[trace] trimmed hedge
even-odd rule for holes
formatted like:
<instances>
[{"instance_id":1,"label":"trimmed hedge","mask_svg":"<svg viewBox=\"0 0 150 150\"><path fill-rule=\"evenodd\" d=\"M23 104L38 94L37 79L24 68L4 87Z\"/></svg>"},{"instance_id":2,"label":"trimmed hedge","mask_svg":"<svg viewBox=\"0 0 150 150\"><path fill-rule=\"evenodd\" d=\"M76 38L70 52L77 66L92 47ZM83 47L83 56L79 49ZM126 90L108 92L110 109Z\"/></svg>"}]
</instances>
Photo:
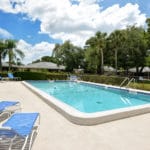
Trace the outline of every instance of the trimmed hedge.
<instances>
[{"instance_id":1,"label":"trimmed hedge","mask_svg":"<svg viewBox=\"0 0 150 150\"><path fill-rule=\"evenodd\" d=\"M82 77L81 75L81 80L93 82L106 84L117 85L119 86L125 78L125 77L109 76L92 75L83 75ZM144 80L142 81L136 81L135 85L134 83L130 83L129 87L138 89L150 91L150 81L146 80L144 82ZM123 84L125 85L128 83Z\"/></svg>"},{"instance_id":2,"label":"trimmed hedge","mask_svg":"<svg viewBox=\"0 0 150 150\"><path fill-rule=\"evenodd\" d=\"M67 75L62 73L52 73L38 72L16 72L15 71L14 76L19 77L21 77L22 80L63 80L67 79Z\"/></svg>"},{"instance_id":3,"label":"trimmed hedge","mask_svg":"<svg viewBox=\"0 0 150 150\"><path fill-rule=\"evenodd\" d=\"M120 85L121 83L125 78L124 77L110 76L95 75L83 75L79 77L82 79L81 80L93 82L107 84L116 85Z\"/></svg>"},{"instance_id":4,"label":"trimmed hedge","mask_svg":"<svg viewBox=\"0 0 150 150\"><path fill-rule=\"evenodd\" d=\"M47 79L52 80L66 80L67 78L67 73L62 73L46 72L33 72L25 71L21 72L21 71L19 72L13 72L14 76L19 77L21 77L22 80L49 80ZM109 76L95 75L84 75L80 76L81 80L93 82L100 83L116 85L120 85L121 83L124 79L124 77ZM3 72L2 74L1 72L1 76L5 77L7 76L7 72Z\"/></svg>"},{"instance_id":5,"label":"trimmed hedge","mask_svg":"<svg viewBox=\"0 0 150 150\"><path fill-rule=\"evenodd\" d=\"M67 73L62 73L46 72L31 72L27 71L21 72L22 71L18 72L14 72L14 76L19 77L21 77L22 80L66 80L67 78ZM79 77L81 80L93 82L98 83L108 84L113 85L120 85L125 78L125 77L112 76L92 75L83 75ZM146 90L150 91L150 82L148 81L139 81L134 84L131 83L130 86L131 88L135 88L139 89ZM3 77L7 77L7 72L1 72L0 75Z\"/></svg>"},{"instance_id":6,"label":"trimmed hedge","mask_svg":"<svg viewBox=\"0 0 150 150\"><path fill-rule=\"evenodd\" d=\"M7 77L7 72L0 72L0 76L5 77Z\"/></svg>"},{"instance_id":7,"label":"trimmed hedge","mask_svg":"<svg viewBox=\"0 0 150 150\"><path fill-rule=\"evenodd\" d=\"M132 88L140 89L150 91L150 83L134 83L136 84L131 83L130 86Z\"/></svg>"}]
</instances>

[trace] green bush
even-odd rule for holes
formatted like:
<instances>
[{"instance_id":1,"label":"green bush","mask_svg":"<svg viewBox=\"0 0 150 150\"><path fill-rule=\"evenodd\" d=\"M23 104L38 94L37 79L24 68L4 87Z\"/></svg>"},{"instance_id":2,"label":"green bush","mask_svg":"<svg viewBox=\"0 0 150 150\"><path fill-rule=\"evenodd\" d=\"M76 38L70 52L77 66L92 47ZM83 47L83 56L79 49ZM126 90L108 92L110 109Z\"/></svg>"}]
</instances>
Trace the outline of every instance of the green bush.
<instances>
[{"instance_id":1,"label":"green bush","mask_svg":"<svg viewBox=\"0 0 150 150\"><path fill-rule=\"evenodd\" d=\"M100 83L114 85L120 85L125 78L125 77L112 76L108 76L92 75L83 75L79 78L81 78L81 80L93 82L98 83ZM134 83L130 83L129 87L132 88L140 89L142 90L146 90L150 91L150 81L146 80L144 82L144 80L142 81L136 81L135 85ZM123 84L125 85L128 83Z\"/></svg>"},{"instance_id":2,"label":"green bush","mask_svg":"<svg viewBox=\"0 0 150 150\"><path fill-rule=\"evenodd\" d=\"M138 83L141 83L150 84L150 80L138 80Z\"/></svg>"},{"instance_id":3,"label":"green bush","mask_svg":"<svg viewBox=\"0 0 150 150\"><path fill-rule=\"evenodd\" d=\"M144 90L150 91L150 84L148 83L134 83L136 84L132 83L130 85L131 89L132 88Z\"/></svg>"},{"instance_id":4,"label":"green bush","mask_svg":"<svg viewBox=\"0 0 150 150\"><path fill-rule=\"evenodd\" d=\"M14 76L19 77L21 77L22 80L66 80L67 78L67 73L60 72L62 73L54 72L33 72L25 71L21 72L22 71L18 72L13 72ZM123 77L113 76L91 75L83 75L79 77L81 80L93 82L98 83L108 84L113 85L120 85L125 78ZM129 86L132 88L140 89L145 90L146 90L150 91L150 81L146 80L148 81L136 81L136 83L135 84L131 83ZM1 72L0 75L3 77L7 77L7 72Z\"/></svg>"},{"instance_id":5,"label":"green bush","mask_svg":"<svg viewBox=\"0 0 150 150\"><path fill-rule=\"evenodd\" d=\"M38 72L31 72L25 71L27 72L16 72L15 71L14 76L19 77L21 77L22 80L49 80L47 79L52 80L65 80L67 77L67 75L62 73L52 73Z\"/></svg>"},{"instance_id":6,"label":"green bush","mask_svg":"<svg viewBox=\"0 0 150 150\"><path fill-rule=\"evenodd\" d=\"M7 72L2 72L1 71L0 76L5 77L7 77Z\"/></svg>"},{"instance_id":7,"label":"green bush","mask_svg":"<svg viewBox=\"0 0 150 150\"><path fill-rule=\"evenodd\" d=\"M81 78L81 80L93 82L107 84L116 85L120 85L121 83L125 78L124 77L110 76L104 76L100 75L102 76L98 75L83 75L79 78Z\"/></svg>"},{"instance_id":8,"label":"green bush","mask_svg":"<svg viewBox=\"0 0 150 150\"><path fill-rule=\"evenodd\" d=\"M67 78L67 74L53 73L47 73L46 76L47 79L54 80L66 80Z\"/></svg>"}]
</instances>

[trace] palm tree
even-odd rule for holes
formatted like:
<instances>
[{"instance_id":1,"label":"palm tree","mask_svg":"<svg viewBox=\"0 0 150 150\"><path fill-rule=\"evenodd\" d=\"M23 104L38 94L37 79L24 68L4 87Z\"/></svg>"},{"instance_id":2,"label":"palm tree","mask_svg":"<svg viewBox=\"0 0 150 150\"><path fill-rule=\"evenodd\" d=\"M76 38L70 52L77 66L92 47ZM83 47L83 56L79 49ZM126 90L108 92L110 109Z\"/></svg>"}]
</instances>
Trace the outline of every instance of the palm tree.
<instances>
[{"instance_id":1,"label":"palm tree","mask_svg":"<svg viewBox=\"0 0 150 150\"><path fill-rule=\"evenodd\" d=\"M52 53L52 57L55 58L57 65L59 66L61 63L59 59L59 58L61 54L61 45L59 44L55 44L55 46Z\"/></svg>"},{"instance_id":2,"label":"palm tree","mask_svg":"<svg viewBox=\"0 0 150 150\"><path fill-rule=\"evenodd\" d=\"M101 72L103 75L104 71L104 52L103 52L105 48L106 44L106 38L107 34L105 33L97 32L96 35L96 42L97 46L96 46L98 51L100 52L101 56Z\"/></svg>"},{"instance_id":3,"label":"palm tree","mask_svg":"<svg viewBox=\"0 0 150 150\"><path fill-rule=\"evenodd\" d=\"M97 63L98 61L97 66L97 70L99 70L99 68L102 75L104 72L104 50L106 46L106 38L107 34L105 33L97 32L94 37L92 37L86 41L86 46L91 49L93 49L93 52L95 49L95 56L96 54L99 58L97 59L101 61L99 62L98 60Z\"/></svg>"},{"instance_id":4,"label":"palm tree","mask_svg":"<svg viewBox=\"0 0 150 150\"><path fill-rule=\"evenodd\" d=\"M0 41L0 71L2 71L2 55L5 50L6 46L5 42L1 40Z\"/></svg>"},{"instance_id":5,"label":"palm tree","mask_svg":"<svg viewBox=\"0 0 150 150\"><path fill-rule=\"evenodd\" d=\"M23 59L25 55L24 54L22 51L16 48L17 41L15 40L7 40L5 41L6 45L6 48L3 54L4 59L8 54L9 62L9 71L11 69L13 61L15 61L13 60L18 58L15 56L19 55L20 58Z\"/></svg>"},{"instance_id":6,"label":"palm tree","mask_svg":"<svg viewBox=\"0 0 150 150\"><path fill-rule=\"evenodd\" d=\"M56 57L56 56L59 52L60 44L55 44L55 46L52 53L52 57Z\"/></svg>"},{"instance_id":7,"label":"palm tree","mask_svg":"<svg viewBox=\"0 0 150 150\"><path fill-rule=\"evenodd\" d=\"M150 49L150 18L147 18L146 20L147 28L146 37L147 39L148 49Z\"/></svg>"},{"instance_id":8,"label":"palm tree","mask_svg":"<svg viewBox=\"0 0 150 150\"><path fill-rule=\"evenodd\" d=\"M115 54L115 58L114 56L115 60L115 65L116 73L117 75L118 65L118 52L121 47L122 46L125 39L125 34L124 36L123 31L119 30L116 30L110 34L109 39L111 45L111 49L114 50Z\"/></svg>"}]
</instances>

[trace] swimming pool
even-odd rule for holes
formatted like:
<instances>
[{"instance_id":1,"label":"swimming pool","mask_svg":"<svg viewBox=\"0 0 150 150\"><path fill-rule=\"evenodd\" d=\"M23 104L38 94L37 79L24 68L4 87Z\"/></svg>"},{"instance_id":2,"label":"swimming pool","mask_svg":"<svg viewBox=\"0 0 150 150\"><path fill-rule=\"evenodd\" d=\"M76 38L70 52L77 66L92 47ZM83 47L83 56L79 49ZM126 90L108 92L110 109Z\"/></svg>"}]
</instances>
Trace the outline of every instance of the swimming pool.
<instances>
[{"instance_id":1,"label":"swimming pool","mask_svg":"<svg viewBox=\"0 0 150 150\"><path fill-rule=\"evenodd\" d=\"M46 102L47 102L58 111L62 113L71 121L78 124L84 124L88 125L100 123L135 115L145 113L150 111L150 94L146 93L138 92L134 90L121 89L117 87L95 84L84 82L79 82L57 81L53 82L45 81L29 81L25 84L41 96L45 98Z\"/></svg>"}]
</instances>

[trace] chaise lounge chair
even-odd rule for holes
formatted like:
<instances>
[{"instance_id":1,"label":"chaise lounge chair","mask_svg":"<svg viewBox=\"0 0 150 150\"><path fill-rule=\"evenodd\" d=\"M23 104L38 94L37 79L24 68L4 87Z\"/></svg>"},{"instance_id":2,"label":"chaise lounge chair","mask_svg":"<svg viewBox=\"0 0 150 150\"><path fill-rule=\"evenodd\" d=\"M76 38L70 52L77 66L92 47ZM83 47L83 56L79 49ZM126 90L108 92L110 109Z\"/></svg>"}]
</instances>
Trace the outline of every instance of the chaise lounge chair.
<instances>
[{"instance_id":1,"label":"chaise lounge chair","mask_svg":"<svg viewBox=\"0 0 150 150\"><path fill-rule=\"evenodd\" d=\"M8 79L13 80L21 80L21 77L16 77L11 73L6 74L8 75Z\"/></svg>"},{"instance_id":2,"label":"chaise lounge chair","mask_svg":"<svg viewBox=\"0 0 150 150\"><path fill-rule=\"evenodd\" d=\"M70 81L77 81L78 79L79 78L75 75L70 75L69 78Z\"/></svg>"},{"instance_id":3,"label":"chaise lounge chair","mask_svg":"<svg viewBox=\"0 0 150 150\"><path fill-rule=\"evenodd\" d=\"M37 134L38 129L40 122L40 118L39 113L14 113L4 124L3 123L1 128L0 126L0 150L31 150L31 148L33 144L35 137Z\"/></svg>"},{"instance_id":4,"label":"chaise lounge chair","mask_svg":"<svg viewBox=\"0 0 150 150\"><path fill-rule=\"evenodd\" d=\"M21 109L20 102L16 101L1 101L0 104L0 121L2 121L7 118L13 113L17 111L20 111Z\"/></svg>"}]
</instances>

